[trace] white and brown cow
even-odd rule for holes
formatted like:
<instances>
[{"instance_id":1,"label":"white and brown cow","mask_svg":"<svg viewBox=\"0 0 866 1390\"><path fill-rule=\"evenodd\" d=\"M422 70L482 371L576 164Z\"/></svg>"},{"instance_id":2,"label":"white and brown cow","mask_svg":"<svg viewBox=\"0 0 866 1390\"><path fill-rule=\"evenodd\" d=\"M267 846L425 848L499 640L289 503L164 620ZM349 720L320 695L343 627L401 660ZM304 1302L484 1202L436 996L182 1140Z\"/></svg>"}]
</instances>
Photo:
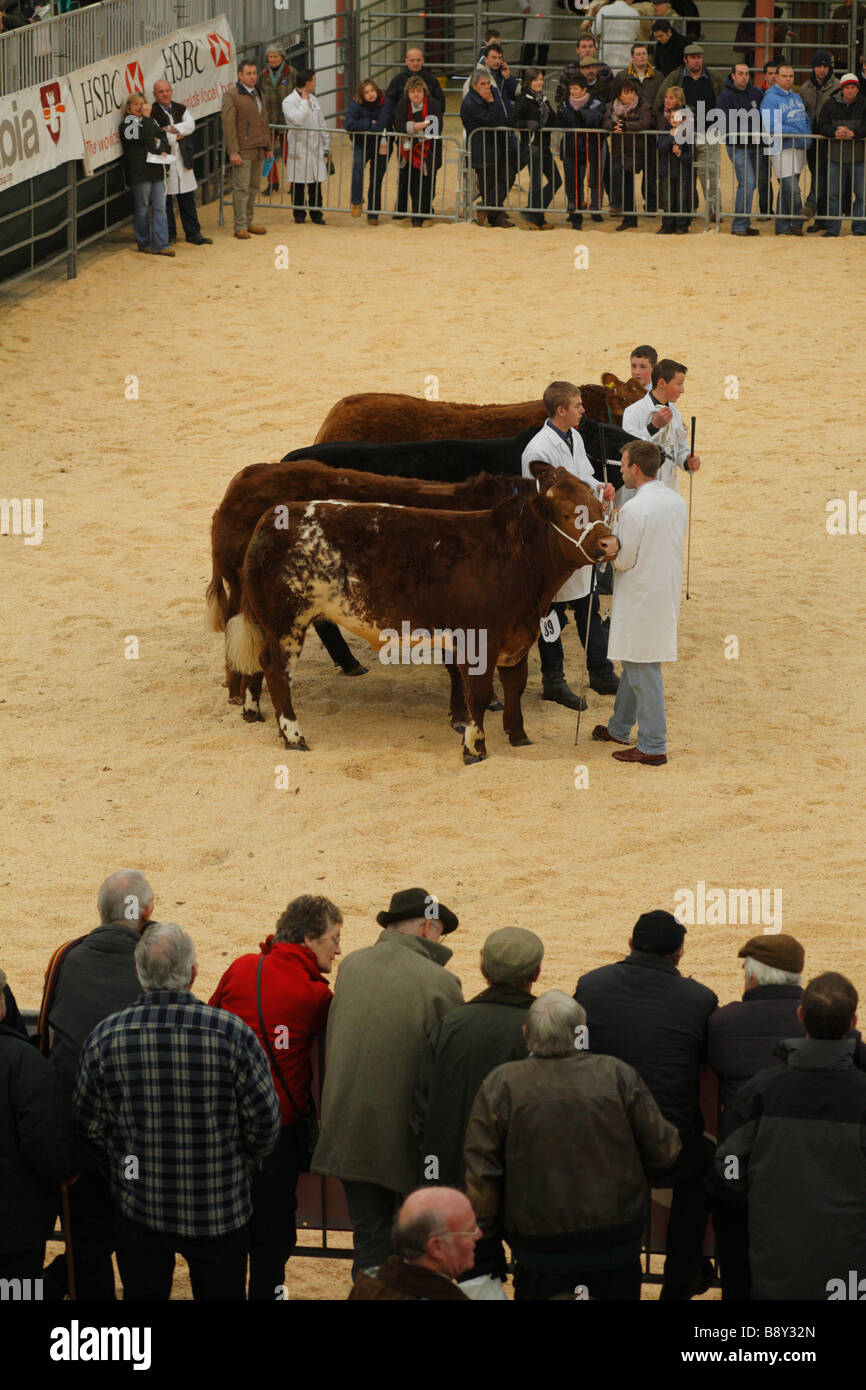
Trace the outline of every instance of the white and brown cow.
<instances>
[{"instance_id":1,"label":"white and brown cow","mask_svg":"<svg viewBox=\"0 0 866 1390\"><path fill-rule=\"evenodd\" d=\"M521 708L529 651L554 596L574 570L601 558L600 540L607 534L601 506L586 486L565 469L537 462L530 466L541 490L530 497L512 497L485 511L465 513L329 501L292 505L287 518L271 507L261 517L245 555L240 613L229 621L226 633L228 659L234 668L250 674L263 670L286 747L307 749L291 699L295 669L308 625L321 617L342 625L380 650L394 632L438 634L455 661L465 702L464 762L476 762L487 756L482 719L492 694L494 669L498 670L504 693L504 728L512 746L528 744ZM483 634L484 663L461 660L459 634Z\"/></svg>"}]
</instances>

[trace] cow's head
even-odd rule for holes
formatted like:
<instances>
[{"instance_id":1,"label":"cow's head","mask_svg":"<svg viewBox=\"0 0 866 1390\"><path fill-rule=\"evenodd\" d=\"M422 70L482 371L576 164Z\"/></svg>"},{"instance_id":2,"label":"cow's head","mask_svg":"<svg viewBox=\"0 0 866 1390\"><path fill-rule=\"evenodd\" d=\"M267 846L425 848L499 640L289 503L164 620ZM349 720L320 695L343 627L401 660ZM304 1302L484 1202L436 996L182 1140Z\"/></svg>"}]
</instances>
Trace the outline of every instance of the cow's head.
<instances>
[{"instance_id":1,"label":"cow's head","mask_svg":"<svg viewBox=\"0 0 866 1390\"><path fill-rule=\"evenodd\" d=\"M601 381L607 393L607 402L612 416L621 418L623 412L627 406L642 399L645 393L643 386L633 378L623 381L612 372L606 371L601 374Z\"/></svg>"},{"instance_id":2,"label":"cow's head","mask_svg":"<svg viewBox=\"0 0 866 1390\"><path fill-rule=\"evenodd\" d=\"M564 467L556 467L546 462L536 461L529 464L529 471L536 480L542 496L539 500L538 508L542 516L575 542L581 541L579 565L603 559L600 541L611 534L603 522L603 507L589 487Z\"/></svg>"}]
</instances>

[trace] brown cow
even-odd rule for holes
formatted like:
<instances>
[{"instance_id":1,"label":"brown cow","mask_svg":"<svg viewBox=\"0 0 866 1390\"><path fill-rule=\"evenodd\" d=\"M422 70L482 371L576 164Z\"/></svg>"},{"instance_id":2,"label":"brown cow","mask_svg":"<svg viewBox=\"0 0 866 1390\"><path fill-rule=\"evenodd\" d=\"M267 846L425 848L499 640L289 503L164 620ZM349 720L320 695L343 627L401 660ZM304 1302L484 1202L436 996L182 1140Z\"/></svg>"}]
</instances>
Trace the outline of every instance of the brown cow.
<instances>
[{"instance_id":1,"label":"brown cow","mask_svg":"<svg viewBox=\"0 0 866 1390\"><path fill-rule=\"evenodd\" d=\"M600 539L609 534L601 519L602 507L587 487L566 469L535 462L530 468L542 491L502 501L489 511L462 513L326 501L290 506L289 529L280 529L274 507L259 520L244 560L241 611L226 627L227 650L233 667L251 674L263 669L286 747L307 749L291 700L294 674L308 624L323 616L357 633L379 650L380 659L456 664L466 702L463 759L469 764L487 757L482 719L492 694L494 667L499 671L504 693L504 727L512 746L528 744L521 709L528 653L555 594L575 569L601 558Z\"/></svg>"},{"instance_id":2,"label":"brown cow","mask_svg":"<svg viewBox=\"0 0 866 1390\"><path fill-rule=\"evenodd\" d=\"M486 509L505 497L532 495L536 484L515 476L492 476L484 473L460 483L438 483L332 468L312 460L254 464L243 469L232 479L212 522L212 578L206 593L211 625L218 632L240 610L241 572L246 548L261 514L269 506L331 498L363 502L375 501L401 506L467 511ZM249 721L259 720L258 696L262 677L247 683L227 664L230 703L245 703L244 717ZM318 632L333 657L336 653L327 630Z\"/></svg>"},{"instance_id":3,"label":"brown cow","mask_svg":"<svg viewBox=\"0 0 866 1390\"><path fill-rule=\"evenodd\" d=\"M543 403L539 400L503 405L476 405L426 400L396 393L364 393L344 397L329 412L314 442L361 440L381 442L459 438L486 438L513 435L531 427L541 428L547 417ZM612 373L604 372L600 383L581 385L582 401L587 417L595 421L620 425L624 408L643 397L644 389L634 380L622 381Z\"/></svg>"}]
</instances>

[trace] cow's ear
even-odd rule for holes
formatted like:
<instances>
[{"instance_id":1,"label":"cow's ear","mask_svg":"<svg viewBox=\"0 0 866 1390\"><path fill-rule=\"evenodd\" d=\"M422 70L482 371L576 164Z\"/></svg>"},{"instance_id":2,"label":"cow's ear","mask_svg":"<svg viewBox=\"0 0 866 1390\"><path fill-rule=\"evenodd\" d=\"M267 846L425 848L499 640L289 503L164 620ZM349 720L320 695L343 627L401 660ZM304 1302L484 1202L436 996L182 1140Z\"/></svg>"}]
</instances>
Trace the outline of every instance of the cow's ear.
<instances>
[{"instance_id":1,"label":"cow's ear","mask_svg":"<svg viewBox=\"0 0 866 1390\"><path fill-rule=\"evenodd\" d=\"M544 493L552 487L558 470L555 466L545 461L533 461L528 465L530 474L538 482L540 491Z\"/></svg>"},{"instance_id":2,"label":"cow's ear","mask_svg":"<svg viewBox=\"0 0 866 1390\"><path fill-rule=\"evenodd\" d=\"M601 372L601 382L608 390L616 390L621 383L614 373L609 371Z\"/></svg>"}]
</instances>

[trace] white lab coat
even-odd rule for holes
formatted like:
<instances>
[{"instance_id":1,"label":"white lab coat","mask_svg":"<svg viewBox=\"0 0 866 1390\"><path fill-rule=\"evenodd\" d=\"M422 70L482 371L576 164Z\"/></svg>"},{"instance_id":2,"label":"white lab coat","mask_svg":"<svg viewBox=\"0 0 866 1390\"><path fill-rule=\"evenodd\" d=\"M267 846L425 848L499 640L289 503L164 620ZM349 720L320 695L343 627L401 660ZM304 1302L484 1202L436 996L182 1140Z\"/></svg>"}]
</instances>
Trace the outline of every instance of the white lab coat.
<instances>
[{"instance_id":1,"label":"white lab coat","mask_svg":"<svg viewBox=\"0 0 866 1390\"><path fill-rule=\"evenodd\" d=\"M609 660L641 662L664 662L677 660L677 626L682 584L682 572L688 510L683 499L655 479L642 485L619 513L613 529L621 547L613 562L614 578L608 649Z\"/></svg>"},{"instance_id":2,"label":"white lab coat","mask_svg":"<svg viewBox=\"0 0 866 1390\"><path fill-rule=\"evenodd\" d=\"M599 57L615 71L628 67L631 61L631 44L639 39L640 17L626 0L613 0L598 11L593 21L592 28L599 41Z\"/></svg>"},{"instance_id":3,"label":"white lab coat","mask_svg":"<svg viewBox=\"0 0 866 1390\"><path fill-rule=\"evenodd\" d=\"M529 14L525 15L524 24L523 42L528 45L550 44L553 34L553 19L555 11L555 0L529 0ZM522 3L519 8L523 11Z\"/></svg>"},{"instance_id":4,"label":"white lab coat","mask_svg":"<svg viewBox=\"0 0 866 1390\"><path fill-rule=\"evenodd\" d=\"M688 438L682 418L676 406L670 405L672 418L668 425L651 434L648 427L651 416L661 407L648 392L644 398L628 406L623 413L622 428L628 432L656 444L664 457L657 478L674 491L678 492L677 468L684 468L690 451ZM634 490L624 489L626 501L634 495Z\"/></svg>"},{"instance_id":5,"label":"white lab coat","mask_svg":"<svg viewBox=\"0 0 866 1390\"><path fill-rule=\"evenodd\" d=\"M548 462L555 466L564 467L582 481L588 484L595 495L601 500L604 486L595 478L580 435L572 429L573 453L552 427L546 424L528 443L522 455L521 466L523 478L531 478L529 464L534 461ZM590 591L592 567L588 565L575 571L553 598L553 602L563 603L586 597Z\"/></svg>"},{"instance_id":6,"label":"white lab coat","mask_svg":"<svg viewBox=\"0 0 866 1390\"><path fill-rule=\"evenodd\" d=\"M174 163L165 166L165 190L166 196L195 191L197 183L193 170L186 168L179 147L184 142L164 128L163 132L169 141L170 151L175 157ZM181 122L172 121L182 137L187 138L192 134L195 128L195 120L188 108Z\"/></svg>"},{"instance_id":7,"label":"white lab coat","mask_svg":"<svg viewBox=\"0 0 866 1390\"><path fill-rule=\"evenodd\" d=\"M326 131L322 109L313 94L305 101L297 91L293 91L283 100L282 107L285 122L287 126L286 179L292 183L311 183L324 181L328 175L326 157L330 149L330 132Z\"/></svg>"}]
</instances>

